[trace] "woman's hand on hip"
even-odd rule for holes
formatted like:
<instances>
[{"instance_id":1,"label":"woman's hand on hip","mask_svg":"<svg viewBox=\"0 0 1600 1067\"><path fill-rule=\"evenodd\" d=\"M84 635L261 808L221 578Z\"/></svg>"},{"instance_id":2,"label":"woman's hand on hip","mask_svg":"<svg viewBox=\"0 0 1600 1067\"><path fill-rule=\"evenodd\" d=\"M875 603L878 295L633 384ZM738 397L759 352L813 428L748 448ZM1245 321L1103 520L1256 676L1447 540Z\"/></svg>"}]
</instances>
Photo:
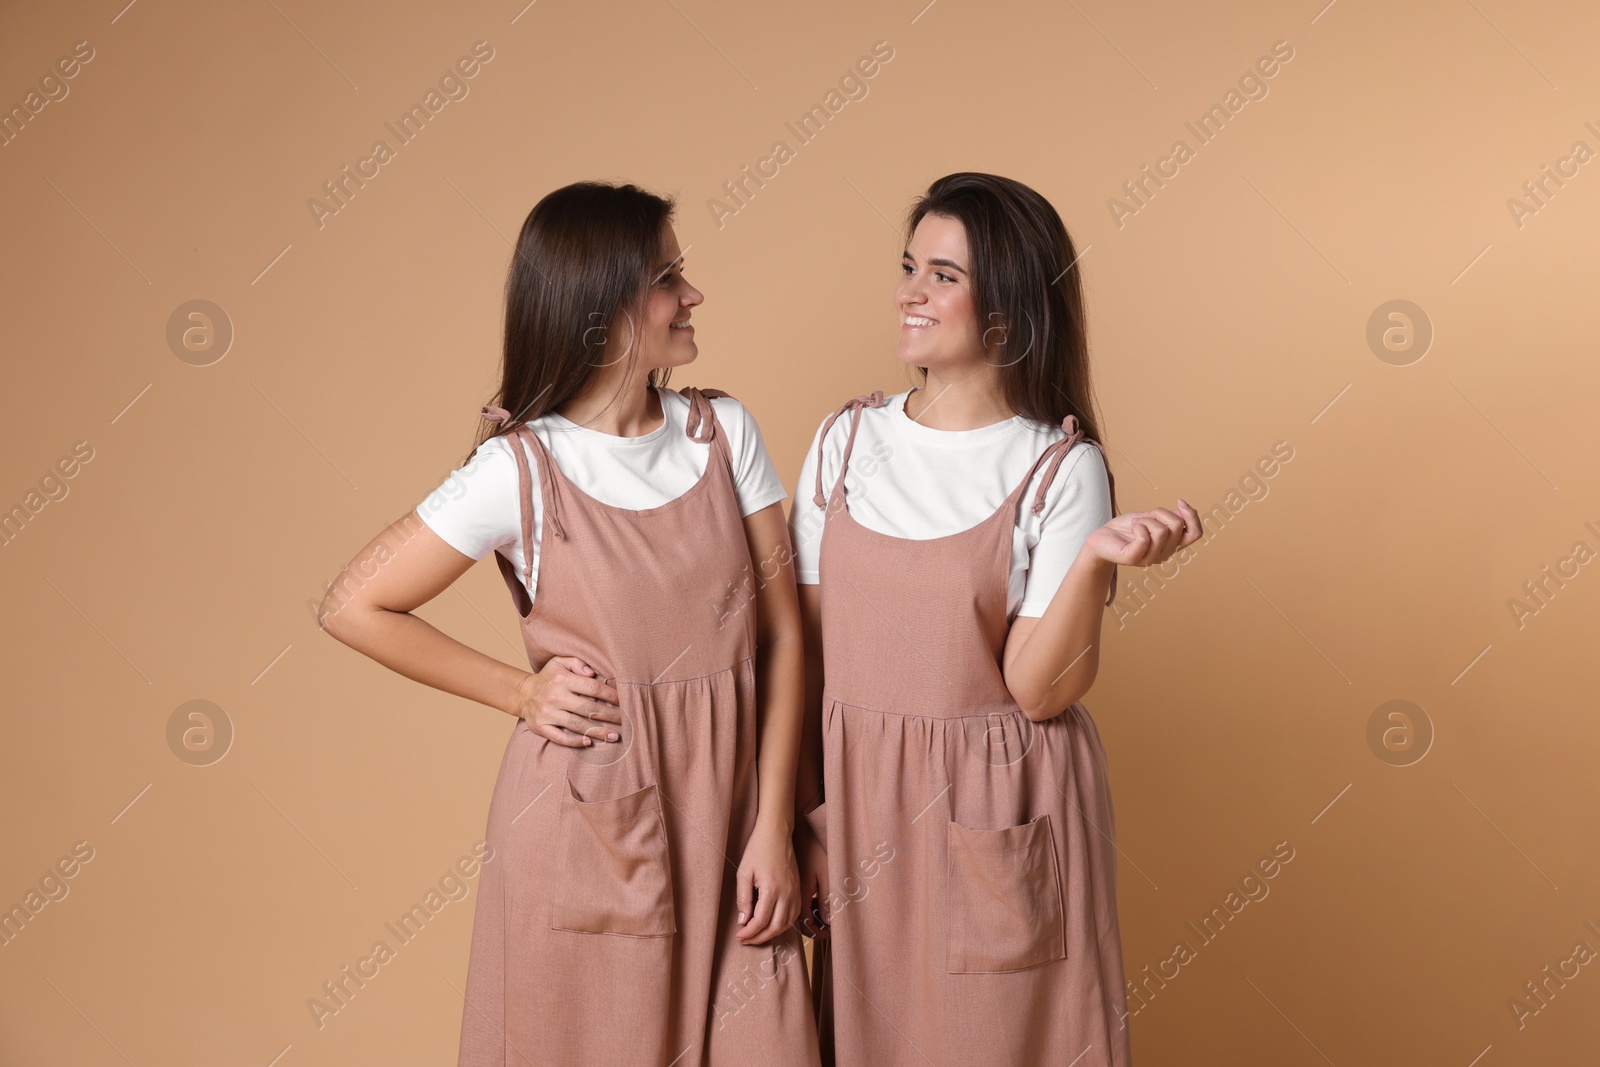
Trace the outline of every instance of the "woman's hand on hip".
<instances>
[{"instance_id":1,"label":"woman's hand on hip","mask_svg":"<svg viewBox=\"0 0 1600 1067\"><path fill-rule=\"evenodd\" d=\"M532 731L553 742L569 747L588 747L599 741L610 743L620 741L620 731L611 727L621 725L620 700L615 689L597 676L594 669L576 657L556 656L550 658L539 672L526 675L519 687L519 717L527 721Z\"/></svg>"}]
</instances>

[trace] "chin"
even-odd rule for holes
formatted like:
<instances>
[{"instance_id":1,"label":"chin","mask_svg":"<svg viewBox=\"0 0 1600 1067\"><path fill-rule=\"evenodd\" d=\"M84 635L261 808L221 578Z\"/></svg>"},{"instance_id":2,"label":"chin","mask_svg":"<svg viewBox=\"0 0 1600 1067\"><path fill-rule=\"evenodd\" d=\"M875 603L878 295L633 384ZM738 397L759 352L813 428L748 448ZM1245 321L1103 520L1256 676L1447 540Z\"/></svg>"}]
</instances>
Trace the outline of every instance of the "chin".
<instances>
[{"instance_id":1,"label":"chin","mask_svg":"<svg viewBox=\"0 0 1600 1067\"><path fill-rule=\"evenodd\" d=\"M928 363L928 353L911 348L904 345L898 345L896 353L897 359L907 365L918 367L925 367Z\"/></svg>"}]
</instances>

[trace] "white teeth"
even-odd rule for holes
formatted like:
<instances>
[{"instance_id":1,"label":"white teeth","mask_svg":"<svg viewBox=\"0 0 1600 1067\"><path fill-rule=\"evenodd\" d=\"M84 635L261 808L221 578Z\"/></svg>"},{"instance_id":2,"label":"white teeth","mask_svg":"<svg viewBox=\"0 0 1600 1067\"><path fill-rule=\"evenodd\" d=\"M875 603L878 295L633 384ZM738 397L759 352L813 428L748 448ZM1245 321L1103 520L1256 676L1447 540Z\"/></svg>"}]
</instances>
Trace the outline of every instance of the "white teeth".
<instances>
[{"instance_id":1,"label":"white teeth","mask_svg":"<svg viewBox=\"0 0 1600 1067\"><path fill-rule=\"evenodd\" d=\"M690 327L691 323L687 321L680 323L669 323L670 328L677 329L685 329Z\"/></svg>"},{"instance_id":2,"label":"white teeth","mask_svg":"<svg viewBox=\"0 0 1600 1067\"><path fill-rule=\"evenodd\" d=\"M907 316L904 323L909 326L926 326L937 325L936 320L918 316Z\"/></svg>"}]
</instances>

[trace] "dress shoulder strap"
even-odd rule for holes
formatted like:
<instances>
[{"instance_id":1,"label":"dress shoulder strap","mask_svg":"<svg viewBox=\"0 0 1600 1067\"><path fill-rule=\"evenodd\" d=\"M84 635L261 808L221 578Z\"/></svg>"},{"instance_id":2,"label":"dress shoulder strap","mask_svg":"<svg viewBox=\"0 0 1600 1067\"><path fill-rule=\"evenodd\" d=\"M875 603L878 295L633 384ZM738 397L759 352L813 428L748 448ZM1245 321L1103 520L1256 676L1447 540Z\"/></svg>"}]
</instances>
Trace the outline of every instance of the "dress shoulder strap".
<instances>
[{"instance_id":1,"label":"dress shoulder strap","mask_svg":"<svg viewBox=\"0 0 1600 1067\"><path fill-rule=\"evenodd\" d=\"M714 388L687 387L680 393L689 400L690 406L686 422L686 435L696 443L709 444L713 455L707 458L707 463L720 462L725 469L730 480L736 482L735 465L731 445L711 402L711 398L729 398L731 394Z\"/></svg>"},{"instance_id":2,"label":"dress shoulder strap","mask_svg":"<svg viewBox=\"0 0 1600 1067\"><path fill-rule=\"evenodd\" d=\"M531 584L534 555L532 485L531 472L526 453L532 450L540 469L540 486L543 518L555 535L565 538L566 534L561 520L556 480L553 474L554 463L543 443L526 422L504 432L518 468L521 511L521 533L524 567L523 584ZM485 404L480 410L485 420L504 426L512 420L505 408Z\"/></svg>"},{"instance_id":3,"label":"dress shoulder strap","mask_svg":"<svg viewBox=\"0 0 1600 1067\"><path fill-rule=\"evenodd\" d=\"M1067 414L1060 425L1066 436L1050 445L1041 453L1013 493L1010 503L1013 508L1018 504L1041 465L1045 468L1030 508L1031 514L1038 515L1043 509L1047 492L1066 455L1081 441L1087 441L1104 455L1103 449L1098 441L1086 437L1075 414ZM1105 602L1108 606L1114 600L1117 583L1117 567L1113 564L1109 594ZM1112 490L1114 500L1114 483L1110 465L1106 462L1108 489ZM1013 511L1014 520L1021 516Z\"/></svg>"},{"instance_id":4,"label":"dress shoulder strap","mask_svg":"<svg viewBox=\"0 0 1600 1067\"><path fill-rule=\"evenodd\" d=\"M842 489L861 416L861 409L865 407L881 408L886 402L882 390L876 390L870 394L854 397L828 416L818 436L818 453L815 468L816 479L813 502L818 507L826 506L827 500L822 491L822 452L827 437L837 419L847 412L853 412L850 430L842 456L834 488L836 492Z\"/></svg>"},{"instance_id":5,"label":"dress shoulder strap","mask_svg":"<svg viewBox=\"0 0 1600 1067\"><path fill-rule=\"evenodd\" d=\"M1085 439L1084 433L1078 424L1077 416L1069 414L1062 420L1061 427L1066 436L1050 444L1040 453L1019 485L1012 492L1019 499L1040 468L1044 466L1044 473L1041 478L1030 510L1035 515L1042 511L1047 492L1064 458L1076 444Z\"/></svg>"},{"instance_id":6,"label":"dress shoulder strap","mask_svg":"<svg viewBox=\"0 0 1600 1067\"><path fill-rule=\"evenodd\" d=\"M698 443L708 443L720 436L717 432L720 428L714 406L709 402L713 398L731 398L731 394L715 388L690 386L680 392L690 403L686 426L686 434Z\"/></svg>"}]
</instances>

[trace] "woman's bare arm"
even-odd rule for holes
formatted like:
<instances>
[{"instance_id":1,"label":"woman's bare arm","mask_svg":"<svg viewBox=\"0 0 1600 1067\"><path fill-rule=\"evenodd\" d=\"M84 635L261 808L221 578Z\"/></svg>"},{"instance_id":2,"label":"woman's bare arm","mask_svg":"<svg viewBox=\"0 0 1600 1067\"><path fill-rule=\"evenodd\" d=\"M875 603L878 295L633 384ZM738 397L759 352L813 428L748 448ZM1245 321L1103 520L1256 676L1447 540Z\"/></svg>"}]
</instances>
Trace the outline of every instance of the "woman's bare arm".
<instances>
[{"instance_id":1,"label":"woman's bare arm","mask_svg":"<svg viewBox=\"0 0 1600 1067\"><path fill-rule=\"evenodd\" d=\"M319 625L336 639L408 678L516 716L522 711L517 689L529 672L507 664L451 638L410 612L438 596L473 565L474 560L448 545L412 512L380 532L341 572L328 591L319 610Z\"/></svg>"},{"instance_id":2,"label":"woman's bare arm","mask_svg":"<svg viewBox=\"0 0 1600 1067\"><path fill-rule=\"evenodd\" d=\"M805 688L804 712L797 768L794 800L797 819L818 802L823 786L821 715L824 683L821 624L821 587L817 584L801 584L798 588L804 640Z\"/></svg>"},{"instance_id":3,"label":"woman's bare arm","mask_svg":"<svg viewBox=\"0 0 1600 1067\"><path fill-rule=\"evenodd\" d=\"M410 679L528 720L535 733L571 748L620 739L610 725L621 723L616 690L594 675L592 668L571 657L553 657L537 674L505 663L451 638L411 612L436 597L475 563L438 537L413 511L378 534L341 572L327 592L319 609L319 625L336 639Z\"/></svg>"},{"instance_id":4,"label":"woman's bare arm","mask_svg":"<svg viewBox=\"0 0 1600 1067\"><path fill-rule=\"evenodd\" d=\"M796 764L804 715L803 701L805 690L802 625L793 572L793 555L782 507L775 503L744 519L754 572L754 601L748 607L756 612L758 706L761 710L759 766L759 819L781 827L786 838L793 832Z\"/></svg>"},{"instance_id":5,"label":"woman's bare arm","mask_svg":"<svg viewBox=\"0 0 1600 1067\"><path fill-rule=\"evenodd\" d=\"M803 709L804 676L801 625L793 575L789 536L781 505L776 502L744 519L753 572L752 593L736 610L755 610L757 706L759 710L758 803L756 822L739 863L737 880L740 927L736 937L745 944L762 944L792 925L801 910L799 875L793 848L795 769Z\"/></svg>"},{"instance_id":6,"label":"woman's bare arm","mask_svg":"<svg viewBox=\"0 0 1600 1067\"><path fill-rule=\"evenodd\" d=\"M1101 626L1112 564L1080 550L1042 617L1016 617L1009 632L1004 655L1004 675L1008 689L1029 718L1039 722L1057 715L1089 691L1097 677Z\"/></svg>"},{"instance_id":7,"label":"woman's bare arm","mask_svg":"<svg viewBox=\"0 0 1600 1067\"><path fill-rule=\"evenodd\" d=\"M1020 708L1034 721L1043 721L1059 714L1089 691L1096 677L1105 601L1113 565L1145 567L1157 565L1202 536L1201 519L1193 507L1180 499L1178 513L1162 508L1115 517L1091 534L1067 572L1042 617L1017 617L1010 630L1003 655L1004 681Z\"/></svg>"}]
</instances>

